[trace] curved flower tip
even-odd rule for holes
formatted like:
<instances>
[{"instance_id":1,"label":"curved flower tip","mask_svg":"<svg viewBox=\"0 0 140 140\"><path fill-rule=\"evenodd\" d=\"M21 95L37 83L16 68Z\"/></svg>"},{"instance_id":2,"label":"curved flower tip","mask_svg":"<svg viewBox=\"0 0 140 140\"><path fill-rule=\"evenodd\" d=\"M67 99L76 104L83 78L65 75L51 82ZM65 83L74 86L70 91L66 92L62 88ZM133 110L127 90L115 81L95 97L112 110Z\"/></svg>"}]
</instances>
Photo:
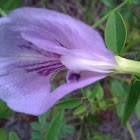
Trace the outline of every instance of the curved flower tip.
<instances>
[{"instance_id":1,"label":"curved flower tip","mask_svg":"<svg viewBox=\"0 0 140 140\"><path fill-rule=\"evenodd\" d=\"M6 17L0 19L0 88L0 98L6 102L10 108L16 111L35 115L39 115L43 113L53 106L56 102L67 94L77 89L81 88L99 80L105 77L110 73L114 71L116 64L113 54L106 48L104 43L99 33L87 25L71 17L54 11L37 8L21 8L14 11ZM66 77L67 82L65 84L61 85L53 91L51 86L50 79L53 74L58 71L64 70L65 69L70 70Z\"/></svg>"}]
</instances>

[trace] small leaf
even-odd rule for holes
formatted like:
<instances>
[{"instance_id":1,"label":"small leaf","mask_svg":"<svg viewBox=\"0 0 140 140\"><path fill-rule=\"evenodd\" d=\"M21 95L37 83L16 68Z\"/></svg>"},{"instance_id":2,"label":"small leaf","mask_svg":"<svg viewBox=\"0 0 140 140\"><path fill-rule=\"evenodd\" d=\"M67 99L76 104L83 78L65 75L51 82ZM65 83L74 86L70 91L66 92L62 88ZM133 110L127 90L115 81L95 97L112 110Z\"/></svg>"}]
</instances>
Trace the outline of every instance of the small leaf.
<instances>
[{"instance_id":1,"label":"small leaf","mask_svg":"<svg viewBox=\"0 0 140 140\"><path fill-rule=\"evenodd\" d=\"M62 109L67 109L76 107L82 103L82 99L78 98L74 98L76 99L70 99L63 101L60 102L56 104L56 107Z\"/></svg>"},{"instance_id":2,"label":"small leaf","mask_svg":"<svg viewBox=\"0 0 140 140\"><path fill-rule=\"evenodd\" d=\"M62 128L61 129L60 133L60 137L66 138L67 135L70 134L74 133L75 130L73 125L64 124Z\"/></svg>"},{"instance_id":3,"label":"small leaf","mask_svg":"<svg viewBox=\"0 0 140 140\"><path fill-rule=\"evenodd\" d=\"M115 80L116 81L111 82L111 88L112 92L115 96L120 98L124 97L125 93L125 91L123 87L122 83L119 82Z\"/></svg>"},{"instance_id":4,"label":"small leaf","mask_svg":"<svg viewBox=\"0 0 140 140\"><path fill-rule=\"evenodd\" d=\"M76 115L80 115L86 111L86 105L83 105L79 106L79 107L75 109L73 114Z\"/></svg>"},{"instance_id":5,"label":"small leaf","mask_svg":"<svg viewBox=\"0 0 140 140\"><path fill-rule=\"evenodd\" d=\"M105 100L101 100L99 103L99 105L102 110L106 110L106 101Z\"/></svg>"},{"instance_id":6,"label":"small leaf","mask_svg":"<svg viewBox=\"0 0 140 140\"><path fill-rule=\"evenodd\" d=\"M125 109L125 104L122 103L116 106L117 111L117 115L121 118L123 117L124 107Z\"/></svg>"},{"instance_id":7,"label":"small leaf","mask_svg":"<svg viewBox=\"0 0 140 140\"><path fill-rule=\"evenodd\" d=\"M50 110L48 111L42 115L38 117L40 125L41 124L42 125L46 125L46 122L48 117L50 113Z\"/></svg>"},{"instance_id":8,"label":"small leaf","mask_svg":"<svg viewBox=\"0 0 140 140\"><path fill-rule=\"evenodd\" d=\"M138 101L136 106L136 110L135 108L136 111L136 114L139 120L140 120L140 101Z\"/></svg>"},{"instance_id":9,"label":"small leaf","mask_svg":"<svg viewBox=\"0 0 140 140\"><path fill-rule=\"evenodd\" d=\"M33 129L37 131L41 131L42 129L41 125L37 122L32 122L31 125Z\"/></svg>"},{"instance_id":10,"label":"small leaf","mask_svg":"<svg viewBox=\"0 0 140 140\"><path fill-rule=\"evenodd\" d=\"M105 41L108 48L116 54L119 54L122 50L124 46L126 41L127 33L124 21L121 15L119 15L121 14L117 12L113 12L109 17L106 25L105 32Z\"/></svg>"},{"instance_id":11,"label":"small leaf","mask_svg":"<svg viewBox=\"0 0 140 140\"><path fill-rule=\"evenodd\" d=\"M100 86L100 83L98 82L93 85L91 85L95 87L93 89L90 93L89 91L88 97L88 100L91 102L95 99L96 95L97 93L98 94ZM89 88L88 87L88 89L89 89ZM98 96L99 95L97 95L97 96Z\"/></svg>"},{"instance_id":12,"label":"small leaf","mask_svg":"<svg viewBox=\"0 0 140 140\"><path fill-rule=\"evenodd\" d=\"M94 103L91 105L92 112L93 111L94 112L98 111L98 105Z\"/></svg>"},{"instance_id":13,"label":"small leaf","mask_svg":"<svg viewBox=\"0 0 140 140\"><path fill-rule=\"evenodd\" d=\"M73 125L65 125L66 132L69 134L75 133L74 132L75 130Z\"/></svg>"},{"instance_id":14,"label":"small leaf","mask_svg":"<svg viewBox=\"0 0 140 140\"><path fill-rule=\"evenodd\" d=\"M45 135L45 140L58 140L58 136L60 132L61 127L64 115L64 111L62 111L57 114L56 115L52 120L48 127L47 131Z\"/></svg>"},{"instance_id":15,"label":"small leaf","mask_svg":"<svg viewBox=\"0 0 140 140\"><path fill-rule=\"evenodd\" d=\"M9 140L20 140L16 133L12 132L9 134Z\"/></svg>"},{"instance_id":16,"label":"small leaf","mask_svg":"<svg viewBox=\"0 0 140 140\"><path fill-rule=\"evenodd\" d=\"M131 87L129 93L127 97L127 101L126 102L124 111L123 116L122 124L125 125L130 117L133 111L134 110L137 103L138 99L140 95L140 81L139 80L135 80L135 79L131 81Z\"/></svg>"},{"instance_id":17,"label":"small leaf","mask_svg":"<svg viewBox=\"0 0 140 140\"><path fill-rule=\"evenodd\" d=\"M97 91L95 92L97 92L95 96L98 100L99 100L103 99L104 93L102 88L100 84L98 84L97 87Z\"/></svg>"}]
</instances>

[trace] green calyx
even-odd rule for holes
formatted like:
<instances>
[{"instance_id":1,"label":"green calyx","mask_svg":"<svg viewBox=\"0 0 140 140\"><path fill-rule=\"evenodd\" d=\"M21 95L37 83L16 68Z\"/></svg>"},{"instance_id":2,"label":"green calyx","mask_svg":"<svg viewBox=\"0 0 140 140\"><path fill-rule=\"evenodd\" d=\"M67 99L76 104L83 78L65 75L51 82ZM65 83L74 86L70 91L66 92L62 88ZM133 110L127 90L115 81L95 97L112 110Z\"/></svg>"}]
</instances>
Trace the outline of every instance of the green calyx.
<instances>
[{"instance_id":1,"label":"green calyx","mask_svg":"<svg viewBox=\"0 0 140 140\"><path fill-rule=\"evenodd\" d=\"M115 56L115 59L118 65L117 66L115 70L115 73L129 74L133 74L139 76L140 76L140 62L138 61L126 59L119 56Z\"/></svg>"}]
</instances>

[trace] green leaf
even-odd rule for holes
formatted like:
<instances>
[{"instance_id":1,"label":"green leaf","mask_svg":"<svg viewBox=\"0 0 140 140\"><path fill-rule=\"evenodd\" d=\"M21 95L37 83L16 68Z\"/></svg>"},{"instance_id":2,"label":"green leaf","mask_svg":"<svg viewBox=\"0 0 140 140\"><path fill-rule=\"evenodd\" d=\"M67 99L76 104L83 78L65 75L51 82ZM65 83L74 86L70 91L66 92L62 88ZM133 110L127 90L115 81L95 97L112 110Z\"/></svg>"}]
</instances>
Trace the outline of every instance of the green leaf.
<instances>
[{"instance_id":1,"label":"green leaf","mask_svg":"<svg viewBox=\"0 0 140 140\"><path fill-rule=\"evenodd\" d=\"M105 41L108 48L116 54L119 54L122 50L124 46L126 41L127 33L124 21L121 15L119 15L121 14L117 12L113 12L109 17L106 25L105 32Z\"/></svg>"},{"instance_id":2,"label":"green leaf","mask_svg":"<svg viewBox=\"0 0 140 140\"><path fill-rule=\"evenodd\" d=\"M6 140L6 131L2 129L0 129L0 140Z\"/></svg>"},{"instance_id":3,"label":"green leaf","mask_svg":"<svg viewBox=\"0 0 140 140\"><path fill-rule=\"evenodd\" d=\"M82 103L82 99L78 98L74 98L76 99L70 99L63 101L60 102L56 104L56 107L62 109L67 109L76 107Z\"/></svg>"},{"instance_id":4,"label":"green leaf","mask_svg":"<svg viewBox=\"0 0 140 140\"><path fill-rule=\"evenodd\" d=\"M83 114L86 110L86 105L82 105L80 106L74 110L73 114L75 115L79 115Z\"/></svg>"},{"instance_id":5,"label":"green leaf","mask_svg":"<svg viewBox=\"0 0 140 140\"><path fill-rule=\"evenodd\" d=\"M103 98L104 94L103 89L99 83L97 86L97 88L96 92L97 92L95 96L98 100L104 99Z\"/></svg>"},{"instance_id":6,"label":"green leaf","mask_svg":"<svg viewBox=\"0 0 140 140\"><path fill-rule=\"evenodd\" d=\"M117 115L121 118L123 117L124 107L125 109L125 104L122 103L116 106L117 111Z\"/></svg>"},{"instance_id":7,"label":"green leaf","mask_svg":"<svg viewBox=\"0 0 140 140\"><path fill-rule=\"evenodd\" d=\"M13 113L13 111L12 110L8 108L7 104L1 100L0 101L0 119L7 117Z\"/></svg>"},{"instance_id":8,"label":"green leaf","mask_svg":"<svg viewBox=\"0 0 140 140\"><path fill-rule=\"evenodd\" d=\"M69 124L65 125L65 127L64 127L66 131L67 134L71 134L74 133L75 130L73 125L67 125Z\"/></svg>"},{"instance_id":9,"label":"green leaf","mask_svg":"<svg viewBox=\"0 0 140 140\"><path fill-rule=\"evenodd\" d=\"M0 9L7 13L8 13L13 10L21 6L21 0L0 0ZM0 12L0 14L1 14L1 13Z\"/></svg>"},{"instance_id":10,"label":"green leaf","mask_svg":"<svg viewBox=\"0 0 140 140\"><path fill-rule=\"evenodd\" d=\"M99 103L99 105L102 110L106 110L106 105L107 105L105 100L101 100Z\"/></svg>"},{"instance_id":11,"label":"green leaf","mask_svg":"<svg viewBox=\"0 0 140 140\"><path fill-rule=\"evenodd\" d=\"M130 117L133 111L134 110L137 103L138 99L140 95L140 81L139 80L135 80L135 79L131 81L131 87L129 93L127 97L127 101L126 102L124 111L123 116L122 124L125 125Z\"/></svg>"},{"instance_id":12,"label":"green leaf","mask_svg":"<svg viewBox=\"0 0 140 140\"><path fill-rule=\"evenodd\" d=\"M56 115L52 120L48 127L47 131L45 135L45 140L58 140L58 136L60 132L61 127L63 120L64 115L64 111L62 111L57 114Z\"/></svg>"},{"instance_id":13,"label":"green leaf","mask_svg":"<svg viewBox=\"0 0 140 140\"><path fill-rule=\"evenodd\" d=\"M94 102L91 106L92 111L94 112L98 111L98 107L97 103L95 104Z\"/></svg>"},{"instance_id":14,"label":"green leaf","mask_svg":"<svg viewBox=\"0 0 140 140\"><path fill-rule=\"evenodd\" d=\"M120 82L115 80L116 81L112 81L111 84L111 88L112 92L115 96L120 98L124 97L125 93L125 91L123 87L123 83Z\"/></svg>"},{"instance_id":15,"label":"green leaf","mask_svg":"<svg viewBox=\"0 0 140 140\"><path fill-rule=\"evenodd\" d=\"M136 107L135 112L136 110L136 114L139 120L140 120L140 101L138 101Z\"/></svg>"},{"instance_id":16,"label":"green leaf","mask_svg":"<svg viewBox=\"0 0 140 140\"><path fill-rule=\"evenodd\" d=\"M101 0L107 7L111 8L115 7L116 3L116 0Z\"/></svg>"},{"instance_id":17,"label":"green leaf","mask_svg":"<svg viewBox=\"0 0 140 140\"><path fill-rule=\"evenodd\" d=\"M140 2L139 0L131 0L133 4L139 4Z\"/></svg>"},{"instance_id":18,"label":"green leaf","mask_svg":"<svg viewBox=\"0 0 140 140\"><path fill-rule=\"evenodd\" d=\"M12 132L9 134L9 140L20 140L16 133Z\"/></svg>"},{"instance_id":19,"label":"green leaf","mask_svg":"<svg viewBox=\"0 0 140 140\"><path fill-rule=\"evenodd\" d=\"M36 131L32 131L32 138L36 140L41 140L43 136L41 133L42 132Z\"/></svg>"},{"instance_id":20,"label":"green leaf","mask_svg":"<svg viewBox=\"0 0 140 140\"><path fill-rule=\"evenodd\" d=\"M73 125L64 124L62 128L61 129L60 133L60 137L66 138L67 135L70 134L74 133L75 130Z\"/></svg>"},{"instance_id":21,"label":"green leaf","mask_svg":"<svg viewBox=\"0 0 140 140\"><path fill-rule=\"evenodd\" d=\"M94 89L90 92L92 93L88 94L88 99L89 101L93 101L95 97L98 99L102 99L103 95L103 90L99 82L97 84L96 82Z\"/></svg>"},{"instance_id":22,"label":"green leaf","mask_svg":"<svg viewBox=\"0 0 140 140\"><path fill-rule=\"evenodd\" d=\"M46 125L46 121L50 113L50 110L48 111L42 115L38 117L39 121L41 125Z\"/></svg>"},{"instance_id":23,"label":"green leaf","mask_svg":"<svg viewBox=\"0 0 140 140\"><path fill-rule=\"evenodd\" d=\"M37 131L41 131L42 129L41 125L39 124L41 123L36 122L32 122L31 125L32 129L36 130Z\"/></svg>"}]
</instances>

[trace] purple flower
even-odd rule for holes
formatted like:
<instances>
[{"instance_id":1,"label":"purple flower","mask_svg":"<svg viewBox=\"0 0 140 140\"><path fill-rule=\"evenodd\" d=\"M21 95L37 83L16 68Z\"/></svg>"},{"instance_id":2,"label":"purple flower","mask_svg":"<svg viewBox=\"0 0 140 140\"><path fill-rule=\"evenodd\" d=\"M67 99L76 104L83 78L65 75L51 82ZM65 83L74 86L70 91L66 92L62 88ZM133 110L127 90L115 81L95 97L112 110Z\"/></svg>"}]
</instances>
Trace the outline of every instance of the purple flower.
<instances>
[{"instance_id":1,"label":"purple flower","mask_svg":"<svg viewBox=\"0 0 140 140\"><path fill-rule=\"evenodd\" d=\"M6 102L10 108L16 111L35 115L39 115L43 113L53 106L55 103L67 94L73 91L93 83L105 77L110 73L113 72L116 66L116 62L114 56L106 47L99 33L87 25L71 17L54 11L36 8L21 8L14 11L6 17L0 19L0 98ZM61 85L54 90L52 90L50 80L51 77L55 72L67 69L69 70L66 77L66 83Z\"/></svg>"}]
</instances>

